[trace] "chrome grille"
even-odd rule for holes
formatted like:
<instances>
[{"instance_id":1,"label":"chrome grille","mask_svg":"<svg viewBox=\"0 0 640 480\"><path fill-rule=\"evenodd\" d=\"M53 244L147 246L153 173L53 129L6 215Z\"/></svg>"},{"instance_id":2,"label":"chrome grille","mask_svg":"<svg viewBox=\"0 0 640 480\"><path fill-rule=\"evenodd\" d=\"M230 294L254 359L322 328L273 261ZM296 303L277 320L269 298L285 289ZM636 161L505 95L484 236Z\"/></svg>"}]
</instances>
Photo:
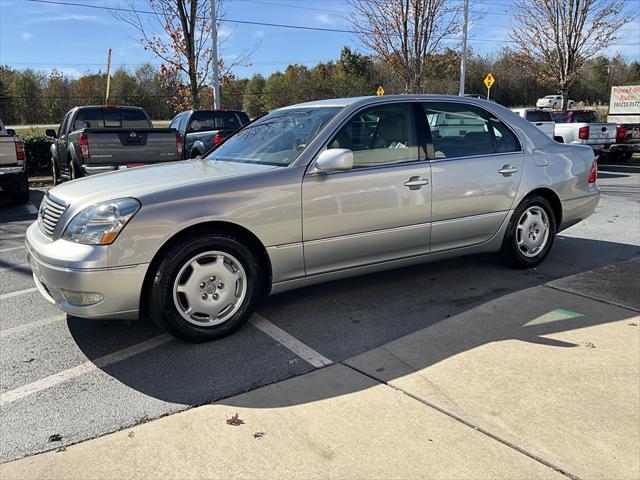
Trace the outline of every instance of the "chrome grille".
<instances>
[{"instance_id":1,"label":"chrome grille","mask_svg":"<svg viewBox=\"0 0 640 480\"><path fill-rule=\"evenodd\" d=\"M52 198L48 193L44 198L39 209L38 222L40 228L47 236L52 237L59 220L67 207L62 201Z\"/></svg>"}]
</instances>

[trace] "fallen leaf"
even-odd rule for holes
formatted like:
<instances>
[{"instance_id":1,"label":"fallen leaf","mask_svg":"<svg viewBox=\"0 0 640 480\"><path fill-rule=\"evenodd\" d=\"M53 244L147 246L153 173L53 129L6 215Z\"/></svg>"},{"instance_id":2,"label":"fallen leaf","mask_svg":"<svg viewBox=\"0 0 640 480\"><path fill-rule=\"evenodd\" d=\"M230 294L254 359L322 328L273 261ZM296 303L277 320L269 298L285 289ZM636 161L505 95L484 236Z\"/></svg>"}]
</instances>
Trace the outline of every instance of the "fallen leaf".
<instances>
[{"instance_id":1,"label":"fallen leaf","mask_svg":"<svg viewBox=\"0 0 640 480\"><path fill-rule=\"evenodd\" d=\"M253 436L253 437L257 439L261 438L266 434L263 432L255 432Z\"/></svg>"},{"instance_id":2,"label":"fallen leaf","mask_svg":"<svg viewBox=\"0 0 640 480\"><path fill-rule=\"evenodd\" d=\"M244 423L243 420L239 419L239 416L237 412L236 414L226 420L227 425L238 426Z\"/></svg>"},{"instance_id":3,"label":"fallen leaf","mask_svg":"<svg viewBox=\"0 0 640 480\"><path fill-rule=\"evenodd\" d=\"M135 435L136 434L132 431L131 430L128 434L129 439L130 438L133 438Z\"/></svg>"},{"instance_id":4,"label":"fallen leaf","mask_svg":"<svg viewBox=\"0 0 640 480\"><path fill-rule=\"evenodd\" d=\"M295 365L298 361L297 359L293 359L288 361L289 366L291 366Z\"/></svg>"},{"instance_id":5,"label":"fallen leaf","mask_svg":"<svg viewBox=\"0 0 640 480\"><path fill-rule=\"evenodd\" d=\"M49 437L48 442L50 443L54 442L58 442L62 441L62 436L59 434L54 434Z\"/></svg>"},{"instance_id":6,"label":"fallen leaf","mask_svg":"<svg viewBox=\"0 0 640 480\"><path fill-rule=\"evenodd\" d=\"M376 369L376 372L384 372L385 368L384 370L384 367L380 367Z\"/></svg>"}]
</instances>

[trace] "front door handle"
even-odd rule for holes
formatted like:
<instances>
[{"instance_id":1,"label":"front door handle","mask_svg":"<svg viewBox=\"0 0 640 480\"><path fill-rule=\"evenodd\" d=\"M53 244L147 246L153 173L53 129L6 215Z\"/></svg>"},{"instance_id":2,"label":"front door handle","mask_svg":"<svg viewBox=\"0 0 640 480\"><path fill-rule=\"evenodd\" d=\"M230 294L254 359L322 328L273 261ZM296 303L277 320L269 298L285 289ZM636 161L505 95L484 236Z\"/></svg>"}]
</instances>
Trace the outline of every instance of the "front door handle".
<instances>
[{"instance_id":1,"label":"front door handle","mask_svg":"<svg viewBox=\"0 0 640 480\"><path fill-rule=\"evenodd\" d=\"M423 179L418 176L412 176L408 181L404 182L404 184L403 185L407 187L411 190L417 190L423 188L421 187L428 184L428 179Z\"/></svg>"},{"instance_id":2,"label":"front door handle","mask_svg":"<svg viewBox=\"0 0 640 480\"><path fill-rule=\"evenodd\" d=\"M509 176L513 174L518 172L518 169L513 167L510 165L505 165L497 172L505 176Z\"/></svg>"}]
</instances>

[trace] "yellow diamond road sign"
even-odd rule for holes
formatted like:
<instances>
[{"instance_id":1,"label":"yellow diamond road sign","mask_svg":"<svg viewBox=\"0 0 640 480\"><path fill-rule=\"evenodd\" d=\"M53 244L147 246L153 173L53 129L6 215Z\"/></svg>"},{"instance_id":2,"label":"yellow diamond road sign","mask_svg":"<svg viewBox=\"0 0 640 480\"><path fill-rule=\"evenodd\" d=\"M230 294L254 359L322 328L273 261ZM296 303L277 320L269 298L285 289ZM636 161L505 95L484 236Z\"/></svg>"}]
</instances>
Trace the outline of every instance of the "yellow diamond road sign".
<instances>
[{"instance_id":1,"label":"yellow diamond road sign","mask_svg":"<svg viewBox=\"0 0 640 480\"><path fill-rule=\"evenodd\" d=\"M376 89L376 93L379 97L380 96L384 95L384 91L385 92L382 86L379 86L377 90Z\"/></svg>"},{"instance_id":2,"label":"yellow diamond road sign","mask_svg":"<svg viewBox=\"0 0 640 480\"><path fill-rule=\"evenodd\" d=\"M487 88L492 88L490 87L494 84L495 80L491 73L490 73L485 77L484 81L484 85L485 84Z\"/></svg>"}]
</instances>

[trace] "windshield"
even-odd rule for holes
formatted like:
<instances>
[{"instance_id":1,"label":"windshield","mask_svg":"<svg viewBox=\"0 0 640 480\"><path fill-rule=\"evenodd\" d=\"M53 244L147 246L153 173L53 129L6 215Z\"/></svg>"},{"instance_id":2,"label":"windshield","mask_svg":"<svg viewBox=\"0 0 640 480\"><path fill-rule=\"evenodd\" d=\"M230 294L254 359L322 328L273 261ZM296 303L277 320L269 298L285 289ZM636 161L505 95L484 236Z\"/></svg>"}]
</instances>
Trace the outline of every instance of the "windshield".
<instances>
[{"instance_id":1,"label":"windshield","mask_svg":"<svg viewBox=\"0 0 640 480\"><path fill-rule=\"evenodd\" d=\"M598 123L599 121L598 116L596 111L582 110L584 111L560 111L552 113L553 119L556 123Z\"/></svg>"},{"instance_id":2,"label":"windshield","mask_svg":"<svg viewBox=\"0 0 640 480\"><path fill-rule=\"evenodd\" d=\"M226 161L284 166L291 164L331 118L339 111L342 107L301 107L274 111L257 122L246 127L238 132L210 153L206 158L222 161Z\"/></svg>"}]
</instances>

